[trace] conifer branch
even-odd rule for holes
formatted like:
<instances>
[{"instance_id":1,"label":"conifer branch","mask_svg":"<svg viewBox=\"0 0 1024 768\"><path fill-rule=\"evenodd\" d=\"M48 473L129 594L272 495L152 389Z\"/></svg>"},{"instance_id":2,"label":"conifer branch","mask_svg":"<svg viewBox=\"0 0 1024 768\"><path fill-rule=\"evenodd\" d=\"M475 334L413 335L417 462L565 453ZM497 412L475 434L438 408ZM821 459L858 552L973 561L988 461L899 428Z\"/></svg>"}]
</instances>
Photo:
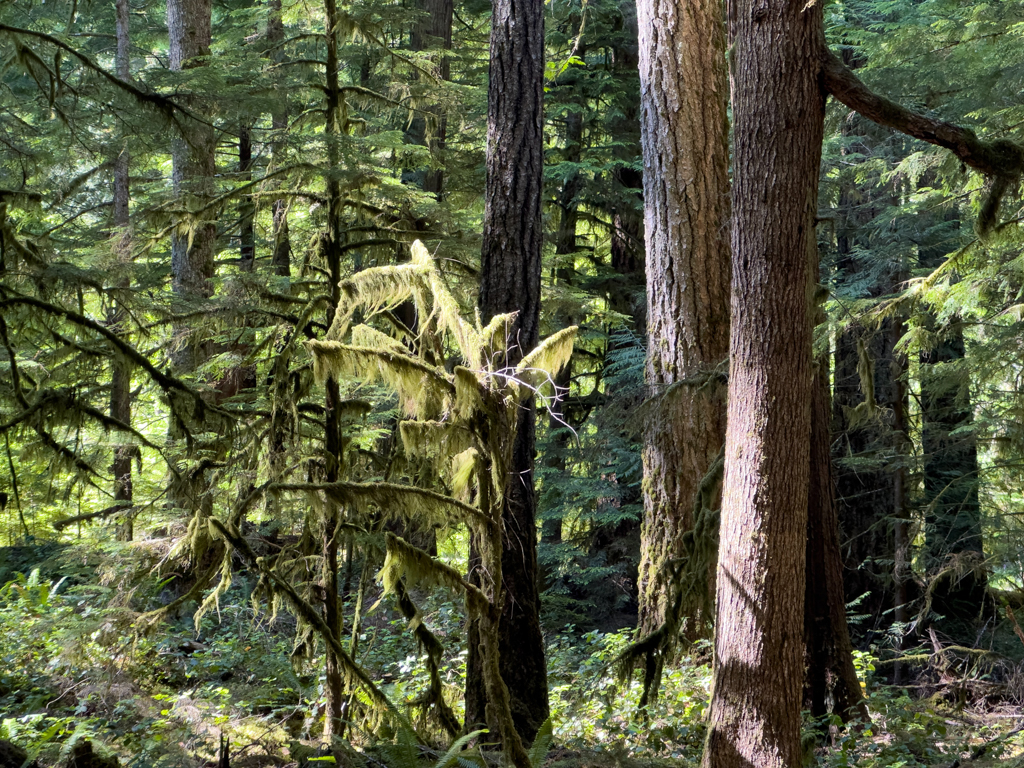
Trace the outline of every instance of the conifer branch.
<instances>
[{"instance_id":1,"label":"conifer branch","mask_svg":"<svg viewBox=\"0 0 1024 768\"><path fill-rule=\"evenodd\" d=\"M1003 196L1024 171L1024 147L1009 140L986 141L978 138L973 130L927 116L909 109L874 92L858 78L854 72L825 47L822 57L822 71L825 88L837 100L875 123L951 151L966 165L991 178L992 182L981 209L976 226L979 236L984 237L996 223L999 204Z\"/></svg>"}]
</instances>

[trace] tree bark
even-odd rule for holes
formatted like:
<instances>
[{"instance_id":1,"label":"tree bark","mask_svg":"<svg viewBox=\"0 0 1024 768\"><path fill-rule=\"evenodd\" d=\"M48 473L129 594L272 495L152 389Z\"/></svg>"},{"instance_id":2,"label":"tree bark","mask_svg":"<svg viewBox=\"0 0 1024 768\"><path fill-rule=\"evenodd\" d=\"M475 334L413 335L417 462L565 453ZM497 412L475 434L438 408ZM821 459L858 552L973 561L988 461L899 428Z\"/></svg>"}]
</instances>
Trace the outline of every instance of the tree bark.
<instances>
[{"instance_id":1,"label":"tree bark","mask_svg":"<svg viewBox=\"0 0 1024 768\"><path fill-rule=\"evenodd\" d=\"M212 126L192 121L185 123L181 135L172 141L173 179L175 193L186 208L193 209L213 194L213 179L215 175L215 134ZM172 283L175 293L185 300L208 298L213 294L215 223L208 221L198 221L191 239L185 232L177 231L172 235ZM209 56L211 40L211 0L167 0L167 20L170 43L170 68L175 72L206 65L199 57ZM194 367L200 360L194 356L184 360L187 370ZM178 333L187 333L187 329L178 328Z\"/></svg>"},{"instance_id":2,"label":"tree bark","mask_svg":"<svg viewBox=\"0 0 1024 768\"><path fill-rule=\"evenodd\" d=\"M131 262L132 239L129 210L130 194L130 156L126 145L120 147L114 166L114 214L113 219L116 256L123 267ZM114 478L114 503L124 505L117 527L117 539L125 541L132 541L134 524L132 462L135 450L130 444L120 444L115 447L112 469ZM112 364L110 415L125 424L130 424L132 416L131 381L131 364L126 360L116 357ZM116 26L116 48L115 67L118 78L130 82L130 24L128 0L115 0ZM127 313L116 298L109 319L110 324L119 334L123 334ZM124 291L130 287L130 281L122 278L117 289Z\"/></svg>"},{"instance_id":3,"label":"tree bark","mask_svg":"<svg viewBox=\"0 0 1024 768\"><path fill-rule=\"evenodd\" d=\"M727 359L729 339L729 209L727 87L724 31L720 3L707 0L680 5L666 0L639 0L637 7L640 45L641 125L644 171L648 354L646 377L650 394L658 403L646 425L644 444L644 504L639 581L639 627L645 635L664 623L669 589L664 579L668 562L682 557L682 535L693 527L692 511L699 483L721 451L725 436L726 412L724 394L714 382L696 383Z\"/></svg>"},{"instance_id":4,"label":"tree bark","mask_svg":"<svg viewBox=\"0 0 1024 768\"><path fill-rule=\"evenodd\" d=\"M733 75L734 163L732 238L733 267L730 384L725 476L720 533L715 671L708 740L703 761L704 768L791 768L802 763L800 724L805 563L809 488L812 370L808 253L814 245L818 174L824 119L824 98L819 79L823 32L820 6L796 1L741 0L736 6L732 31L735 62Z\"/></svg>"},{"instance_id":5,"label":"tree bark","mask_svg":"<svg viewBox=\"0 0 1024 768\"><path fill-rule=\"evenodd\" d=\"M513 365L539 341L542 228L541 213L543 162L542 110L544 67L544 32L543 3L538 0L494 0L492 17L484 226L479 307L484 324L498 313L518 311L509 345L507 364ZM503 496L502 591L498 646L500 673L508 689L515 729L525 742L531 742L549 714L543 639L540 626L537 558L536 503L533 478L533 458L535 442L535 409L531 399L521 409L513 452L512 479ZM490 692L486 691L480 631L471 629L466 690L466 725L485 722L494 729L497 725L488 716Z\"/></svg>"},{"instance_id":6,"label":"tree bark","mask_svg":"<svg viewBox=\"0 0 1024 768\"><path fill-rule=\"evenodd\" d=\"M804 621L805 670L804 679L804 704L814 717L836 714L846 723L855 717L867 722L869 716L853 662L852 647L847 620L835 482L831 450L829 379L829 357L826 351L816 358L812 386L808 518L806 554ZM815 296L820 286L819 256L815 241L809 244L809 271L812 278L810 295ZM826 321L825 309L819 304L813 312L816 327Z\"/></svg>"},{"instance_id":7,"label":"tree bark","mask_svg":"<svg viewBox=\"0 0 1024 768\"><path fill-rule=\"evenodd\" d=\"M342 166L338 144L340 138L342 95L339 80L338 34L340 19L336 0L325 0L326 54L326 141L328 149L327 201L328 231L324 251L331 299L325 324L331 324L341 297L339 284L342 278L342 246L345 235L341 217L343 199L338 175ZM338 586L338 554L340 542L340 516L336 503L328 503L322 540L324 607L325 622L336 638L341 638L342 624ZM340 394L337 380L331 376L326 382L325 416L324 421L325 438L326 482L340 480L343 457L339 408ZM342 715L345 698L344 681L338 656L329 647L325 655L326 675L326 712L324 736L329 741L332 735L342 735Z\"/></svg>"},{"instance_id":8,"label":"tree bark","mask_svg":"<svg viewBox=\"0 0 1024 768\"><path fill-rule=\"evenodd\" d=\"M440 49L434 71L436 78L445 81L450 80L450 60L447 54L452 45L453 0L419 0L420 7L424 14L413 27L410 37L410 46L413 51L424 51L435 47ZM433 125L428 125L427 116L415 116L411 122L407 135L411 143L421 144L428 147L433 158L433 166L417 173L419 183L423 191L433 194L439 201L442 197L444 180L444 151L446 143L447 117L445 111L432 107L427 107Z\"/></svg>"},{"instance_id":9,"label":"tree bark","mask_svg":"<svg viewBox=\"0 0 1024 768\"><path fill-rule=\"evenodd\" d=\"M290 238L288 226L288 207L285 199L276 199L272 204L272 225L273 239L272 266L276 275L284 277L290 277L291 255ZM270 12L267 29L267 42L272 48L271 59L278 64L285 60L280 45L284 39L281 0L270 0ZM284 140L288 125L287 99L285 97L280 104L276 106L272 114L272 128L275 138L271 150L275 164L281 164L284 160Z\"/></svg>"}]
</instances>

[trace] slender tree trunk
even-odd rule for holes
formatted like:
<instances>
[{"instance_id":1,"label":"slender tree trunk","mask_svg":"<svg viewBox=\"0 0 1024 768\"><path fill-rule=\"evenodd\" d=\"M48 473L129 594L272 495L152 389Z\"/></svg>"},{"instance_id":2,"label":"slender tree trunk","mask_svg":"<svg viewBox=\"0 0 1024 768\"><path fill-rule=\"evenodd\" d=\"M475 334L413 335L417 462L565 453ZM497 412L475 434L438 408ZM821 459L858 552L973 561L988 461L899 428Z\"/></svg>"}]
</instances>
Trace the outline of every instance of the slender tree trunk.
<instances>
[{"instance_id":1,"label":"slender tree trunk","mask_svg":"<svg viewBox=\"0 0 1024 768\"><path fill-rule=\"evenodd\" d=\"M835 351L833 429L836 435L837 481L840 525L844 534L845 589L847 601L859 600L857 611L870 617L862 628L869 634L865 641L888 628L893 596L890 564L894 558L895 476L891 467L895 451L895 434L880 414L895 407L898 388L893 374L894 344L889 320L877 332L854 323L837 336ZM870 246L861 229L879 213L871 198L873 190L855 190L852 184L840 194L841 223L837 239L840 269L849 281L865 282L865 268L855 256L857 246ZM867 291L871 297L881 297L894 291L893 275L883 273L869 283ZM876 410L866 410L868 402L877 402ZM842 459L855 459L854 467Z\"/></svg>"},{"instance_id":2,"label":"slender tree trunk","mask_svg":"<svg viewBox=\"0 0 1024 768\"><path fill-rule=\"evenodd\" d=\"M414 26L411 35L410 46L413 51L423 51L439 47L434 74L441 80L450 81L450 60L446 52L450 50L452 41L453 0L419 0L420 7L425 13ZM428 107L430 122L429 126L427 116L415 116L411 122L407 135L409 142L427 146L433 158L433 167L427 168L418 173L420 185L423 191L433 194L439 201L442 197L444 180L444 151L446 143L447 116L444 111L435 107Z\"/></svg>"},{"instance_id":3,"label":"slender tree trunk","mask_svg":"<svg viewBox=\"0 0 1024 768\"><path fill-rule=\"evenodd\" d=\"M982 541L977 445L972 427L973 415L969 384L948 370L964 359L967 350L959 321L955 319L947 327L935 330L939 339L931 349L923 350L920 355L922 446L924 460L925 550L931 577L931 610L943 617L938 623L939 628L957 640L972 641L985 598L987 586ZM953 249L949 241L919 247L920 265L933 269L938 267ZM946 222L953 226L957 223L956 210L946 214ZM955 234L950 236L954 245L958 239Z\"/></svg>"},{"instance_id":4,"label":"slender tree trunk","mask_svg":"<svg viewBox=\"0 0 1024 768\"><path fill-rule=\"evenodd\" d=\"M290 239L288 224L288 207L285 199L276 199L272 204L272 225L273 241L272 264L275 274L284 277L290 277L291 254ZM271 49L271 59L276 63L284 62L284 57L280 45L284 40L284 28L282 18L281 0L270 0L270 13L267 30L267 41ZM272 128L275 138L271 149L275 165L281 165L284 160L285 133L288 127L288 116L287 101L285 98L274 110L272 116Z\"/></svg>"},{"instance_id":5,"label":"slender tree trunk","mask_svg":"<svg viewBox=\"0 0 1024 768\"><path fill-rule=\"evenodd\" d=\"M484 323L499 313L517 311L507 363L512 365L538 343L541 271L543 144L542 106L544 69L544 34L543 3L538 0L496 0L493 4L488 102L487 172L479 308ZM549 713L543 639L540 626L537 558L536 503L533 478L535 435L534 402L524 402L513 447L512 480L504 491L501 587L498 656L501 677L508 688L515 728L525 743L533 740ZM466 724L486 722L493 728L499 726L488 715L492 693L486 690L483 662L488 658L482 645L487 633L471 626L466 695Z\"/></svg>"},{"instance_id":6,"label":"slender tree trunk","mask_svg":"<svg viewBox=\"0 0 1024 768\"><path fill-rule=\"evenodd\" d=\"M331 301L326 322L330 325L340 300L341 258L344 234L341 216L343 201L338 175L341 165L339 146L342 96L338 75L338 33L340 21L336 0L325 0L325 20L327 32L326 79L326 137L329 167L327 186L328 218L328 234L325 249L327 271L329 276ZM334 636L340 639L342 635L342 621L338 588L338 554L340 542L339 508L331 502L328 507L323 536L323 585L326 622ZM343 458L339 408L340 394L337 380L331 376L326 382L325 427L326 482L339 481ZM339 662L335 654L328 648L326 659L327 712L324 736L329 740L333 734L341 735L343 726L341 718L345 699L344 682Z\"/></svg>"},{"instance_id":7,"label":"slender tree trunk","mask_svg":"<svg viewBox=\"0 0 1024 768\"><path fill-rule=\"evenodd\" d=\"M245 272L253 271L255 263L255 230L254 226L255 208L251 195L245 195L240 202L240 269ZM241 182L250 182L252 178L251 166L252 162L252 143L249 125L242 124L240 128L238 149L239 155L238 171Z\"/></svg>"},{"instance_id":8,"label":"slender tree trunk","mask_svg":"<svg viewBox=\"0 0 1024 768\"><path fill-rule=\"evenodd\" d=\"M124 266L131 262L132 240L129 212L130 190L129 180L130 158L127 146L122 146L115 161L114 172L114 238L118 261ZM132 460L135 450L130 444L118 444L116 448L112 467L114 478L114 503L124 505L117 528L118 540L132 541L134 526ZM125 424L130 424L132 419L131 398L131 365L121 357L112 362L110 415ZM128 0L117 0L115 5L117 46L115 65L117 76L126 82L131 80L130 63L130 24ZM124 333L123 325L128 316L116 298L110 317L110 324L117 333ZM127 290L131 285L126 278L118 283L118 290Z\"/></svg>"},{"instance_id":9,"label":"slender tree trunk","mask_svg":"<svg viewBox=\"0 0 1024 768\"><path fill-rule=\"evenodd\" d=\"M792 768L802 763L800 727L803 622L811 428L812 364L808 254L814 243L818 175L824 120L824 98L819 79L823 32L820 6L796 1L739 0L732 31L735 68L733 73L734 157L732 239L733 271L728 426L717 579L718 592L714 681L708 739L703 761L704 768Z\"/></svg>"},{"instance_id":10,"label":"slender tree trunk","mask_svg":"<svg viewBox=\"0 0 1024 768\"><path fill-rule=\"evenodd\" d=\"M637 7L640 45L641 123L644 164L648 353L646 374L648 387L657 404L646 424L644 444L644 513L641 545L639 626L646 635L664 622L669 589L665 581L669 562L683 556L682 537L694 524L692 512L699 483L721 451L725 436L725 393L712 381L701 387L698 382L727 359L729 338L729 212L727 79L721 3L703 0L682 6L668 0L639 0ZM710 592L703 615L693 620L710 618Z\"/></svg>"},{"instance_id":11,"label":"slender tree trunk","mask_svg":"<svg viewBox=\"0 0 1024 768\"><path fill-rule=\"evenodd\" d=\"M192 121L185 124L181 135L172 141L173 177L175 192L184 207L192 210L212 195L215 172L215 138L212 126ZM186 232L176 231L172 236L172 282L175 293L183 299L191 301L210 297L213 293L215 223L208 221L198 221L190 239ZM211 39L211 0L167 0L167 19L170 42L170 68L175 72L206 65L201 58L209 55ZM202 360L194 354L182 358L188 371ZM187 329L179 328L177 332L187 334ZM193 348L194 342L189 340L186 345Z\"/></svg>"},{"instance_id":12,"label":"slender tree trunk","mask_svg":"<svg viewBox=\"0 0 1024 768\"><path fill-rule=\"evenodd\" d=\"M812 386L810 454L804 617L805 670L804 679L804 703L814 717L836 714L845 722L856 717L867 722L868 714L853 662L852 647L847 621L835 483L831 450L829 374L829 354L825 352L816 358ZM819 256L816 240L809 243L809 270L812 278L811 296L819 290ZM820 325L826 321L824 308L819 304L814 312L814 325Z\"/></svg>"},{"instance_id":13,"label":"slender tree trunk","mask_svg":"<svg viewBox=\"0 0 1024 768\"><path fill-rule=\"evenodd\" d=\"M636 4L631 0L626 0L619 4L623 22L622 43L613 49L613 73L627 83L621 118L610 125L611 133L618 139L614 154L619 163L614 172L617 196L611 211L613 229L610 246L611 266L613 271L628 278L616 281L609 293L611 309L633 318L632 329L639 335L646 336L646 312L642 294L644 267L643 198L643 175L632 166L642 153L640 130L640 88L631 88L631 79L638 77L639 63L639 35Z\"/></svg>"},{"instance_id":14,"label":"slender tree trunk","mask_svg":"<svg viewBox=\"0 0 1024 768\"><path fill-rule=\"evenodd\" d=\"M184 213L171 238L172 289L178 301L187 305L194 305L213 296L214 257L216 225L208 220L193 221ZM213 196L216 141L213 126L185 118L181 125L181 132L171 142L173 188L182 211L196 211ZM211 0L167 0L167 17L171 71L181 71L205 65L203 58L209 55L211 39ZM174 348L172 359L179 374L195 371L210 355L210 344L186 324L175 324L174 329ZM207 478L191 475L173 487L169 496L173 504L193 514L201 510L208 514L213 511ZM192 109L199 109L199 98L185 97ZM176 428L172 426L172 437L179 437Z\"/></svg>"}]
</instances>

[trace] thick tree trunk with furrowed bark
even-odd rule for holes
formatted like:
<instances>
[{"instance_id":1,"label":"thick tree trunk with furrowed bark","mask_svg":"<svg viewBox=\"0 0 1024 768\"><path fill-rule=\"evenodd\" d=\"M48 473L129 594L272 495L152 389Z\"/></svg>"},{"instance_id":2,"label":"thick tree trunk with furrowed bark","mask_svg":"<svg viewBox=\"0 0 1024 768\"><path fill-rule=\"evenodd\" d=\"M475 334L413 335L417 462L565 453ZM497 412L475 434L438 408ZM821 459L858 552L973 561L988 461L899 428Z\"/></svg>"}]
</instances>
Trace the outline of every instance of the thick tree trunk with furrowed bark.
<instances>
[{"instance_id":1,"label":"thick tree trunk with furrowed bark","mask_svg":"<svg viewBox=\"0 0 1024 768\"><path fill-rule=\"evenodd\" d=\"M819 59L823 44L820 5L809 6L798 0L740 0L735 7L733 94L734 135L732 256L733 268L730 385L726 463L719 547L715 674L704 768L792 768L802 763L800 722L805 561L810 456L812 365L808 254L813 245L817 182L824 120L824 97L819 80Z\"/></svg>"},{"instance_id":2,"label":"thick tree trunk with furrowed bark","mask_svg":"<svg viewBox=\"0 0 1024 768\"><path fill-rule=\"evenodd\" d=\"M508 364L513 365L539 341L542 228L541 213L543 160L542 108L544 69L543 3L539 0L495 0L493 5L488 102L487 172L479 306L484 324L498 313L519 312L509 341ZM513 450L512 479L505 491L503 515L502 591L498 649L501 676L508 689L515 727L524 742L531 742L549 714L543 640L540 624L537 557L536 504L533 477L535 434L535 404L529 399L521 410ZM487 722L495 734L497 725L488 716L490 693L486 690L479 628L471 627L466 692L466 725Z\"/></svg>"},{"instance_id":3,"label":"thick tree trunk with furrowed bark","mask_svg":"<svg viewBox=\"0 0 1024 768\"><path fill-rule=\"evenodd\" d=\"M727 358L729 339L729 209L727 89L724 30L720 3L709 0L681 4L667 0L640 0L637 5L640 44L641 120L644 172L648 343L647 384L656 404L647 423L644 444L644 515L641 546L639 626L646 635L664 622L668 592L666 563L683 556L682 537L694 524L692 512L699 483L721 450L725 437L725 391L714 380L702 381Z\"/></svg>"}]
</instances>

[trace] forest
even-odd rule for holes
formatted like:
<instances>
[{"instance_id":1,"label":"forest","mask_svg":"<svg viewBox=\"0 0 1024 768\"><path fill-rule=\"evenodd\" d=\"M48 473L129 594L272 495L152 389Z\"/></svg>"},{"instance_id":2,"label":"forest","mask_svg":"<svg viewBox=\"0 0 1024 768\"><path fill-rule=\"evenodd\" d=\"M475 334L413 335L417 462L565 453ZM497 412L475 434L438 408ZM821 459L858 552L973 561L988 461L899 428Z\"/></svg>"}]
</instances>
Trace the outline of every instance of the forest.
<instances>
[{"instance_id":1,"label":"forest","mask_svg":"<svg viewBox=\"0 0 1024 768\"><path fill-rule=\"evenodd\" d=\"M0 768L247 768L343 765L347 768L895 768L1024 767L1024 302L1024 1L1016 0L0 0Z\"/></svg>"}]
</instances>

